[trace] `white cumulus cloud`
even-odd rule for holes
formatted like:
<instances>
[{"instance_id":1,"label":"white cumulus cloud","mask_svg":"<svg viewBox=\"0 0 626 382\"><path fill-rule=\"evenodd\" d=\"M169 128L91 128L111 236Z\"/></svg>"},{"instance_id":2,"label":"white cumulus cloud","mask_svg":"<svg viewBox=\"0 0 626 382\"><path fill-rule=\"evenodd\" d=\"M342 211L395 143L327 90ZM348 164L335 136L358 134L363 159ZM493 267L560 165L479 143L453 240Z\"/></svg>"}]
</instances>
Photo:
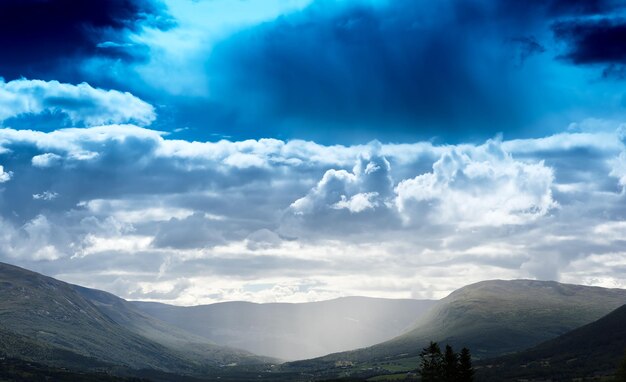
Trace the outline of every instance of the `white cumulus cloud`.
<instances>
[{"instance_id":1,"label":"white cumulus cloud","mask_svg":"<svg viewBox=\"0 0 626 382\"><path fill-rule=\"evenodd\" d=\"M400 182L396 188L396 206L406 221L445 224L458 224L466 226L498 226L504 224L522 224L545 215L556 206L551 190L554 180L553 170L540 161L536 161L528 163L515 160L511 155L502 149L500 142L492 140L481 146L456 148L445 154L433 165L433 171Z\"/></svg>"},{"instance_id":2,"label":"white cumulus cloud","mask_svg":"<svg viewBox=\"0 0 626 382\"><path fill-rule=\"evenodd\" d=\"M6 182L10 180L12 176L12 172L9 172L5 171L3 166L1 164L0 167L0 183L2 183Z\"/></svg>"},{"instance_id":3,"label":"white cumulus cloud","mask_svg":"<svg viewBox=\"0 0 626 382\"><path fill-rule=\"evenodd\" d=\"M156 118L155 109L149 104L127 92L94 88L86 83L76 85L50 81L20 79L7 82L0 78L0 122L15 117L48 112L65 114L74 125L83 124L87 126L92 126L113 123L126 123L131 122L143 126L151 124Z\"/></svg>"},{"instance_id":4,"label":"white cumulus cloud","mask_svg":"<svg viewBox=\"0 0 626 382\"><path fill-rule=\"evenodd\" d=\"M33 194L32 196L34 200L39 200L50 201L55 199L59 196L58 193L50 191L45 191L41 193Z\"/></svg>"},{"instance_id":5,"label":"white cumulus cloud","mask_svg":"<svg viewBox=\"0 0 626 382\"><path fill-rule=\"evenodd\" d=\"M52 153L45 153L38 155L34 156L31 161L33 166L43 168L51 167L59 163L62 159L62 157L56 154Z\"/></svg>"},{"instance_id":6,"label":"white cumulus cloud","mask_svg":"<svg viewBox=\"0 0 626 382\"><path fill-rule=\"evenodd\" d=\"M228 299L301 301L345 294L394 297L439 296L470 282L490 278L540 277L595 284L599 274L610 275L611 280L624 279L624 270L602 262L626 252L622 233L626 221L625 196L619 181L625 174L624 145L618 133L564 133L537 139L506 141L493 140L483 144L436 145L431 142L327 146L313 142L266 139L241 141L195 142L173 139L160 132L132 125L111 125L43 131L0 129L0 177L6 181L0 186L0 261L8 261L92 287L116 291L124 297L145 296L181 303L213 302ZM179 279L191 280L191 287L173 288Z\"/></svg>"},{"instance_id":7,"label":"white cumulus cloud","mask_svg":"<svg viewBox=\"0 0 626 382\"><path fill-rule=\"evenodd\" d=\"M352 196L349 199L344 195L341 196L341 200L331 206L332 208L339 209L346 209L354 213L358 213L368 209L372 209L380 205L376 198L380 195L376 192L369 192L367 193L359 193Z\"/></svg>"},{"instance_id":8,"label":"white cumulus cloud","mask_svg":"<svg viewBox=\"0 0 626 382\"><path fill-rule=\"evenodd\" d=\"M371 209L383 204L392 191L393 181L389 173L390 169L390 164L386 158L379 155L366 152L359 156L351 172L343 169L331 169L325 172L322 178L314 188L310 190L308 194L292 203L291 208L296 215L302 215L326 211L333 209L337 210L344 209L356 213Z\"/></svg>"}]
</instances>

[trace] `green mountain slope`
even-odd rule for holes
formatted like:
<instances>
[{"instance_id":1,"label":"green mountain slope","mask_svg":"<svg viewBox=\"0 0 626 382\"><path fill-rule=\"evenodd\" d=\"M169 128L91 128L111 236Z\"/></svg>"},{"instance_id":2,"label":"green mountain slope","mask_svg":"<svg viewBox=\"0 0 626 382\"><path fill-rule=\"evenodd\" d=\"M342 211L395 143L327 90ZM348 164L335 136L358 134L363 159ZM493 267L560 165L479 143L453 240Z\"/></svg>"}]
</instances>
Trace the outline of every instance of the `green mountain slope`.
<instances>
[{"instance_id":1,"label":"green mountain slope","mask_svg":"<svg viewBox=\"0 0 626 382\"><path fill-rule=\"evenodd\" d=\"M215 344L207 339L190 333L139 311L132 303L106 292L77 286L73 286L75 290L93 304L108 317L121 326L141 336L179 352L181 356L192 360L197 363L206 363L210 359L210 364L219 365L236 363L241 364L256 364L276 361L269 358L258 357L248 352Z\"/></svg>"},{"instance_id":2,"label":"green mountain slope","mask_svg":"<svg viewBox=\"0 0 626 382\"><path fill-rule=\"evenodd\" d=\"M30 338L26 336L14 333L4 328L0 322L0 358L13 357L19 357L22 359L32 361L43 361L50 365L57 365L79 369L97 369L110 367L111 365L91 357L78 354L66 349L54 346L38 340Z\"/></svg>"},{"instance_id":3,"label":"green mountain slope","mask_svg":"<svg viewBox=\"0 0 626 382\"><path fill-rule=\"evenodd\" d=\"M348 350L370 345L395 337L406 330L436 302L429 300L399 300L356 297L349 297L326 301L296 304L277 303L267 304L259 304L243 302L232 302L190 307L179 307L155 303L137 302L133 303L136 307L149 315L220 344L244 349L260 354L286 359L304 359L339 351Z\"/></svg>"},{"instance_id":4,"label":"green mountain slope","mask_svg":"<svg viewBox=\"0 0 626 382\"><path fill-rule=\"evenodd\" d=\"M61 368L57 368L13 358L0 357L0 382L46 382L50 381L61 382L65 381L70 382L146 382L147 380L137 378L121 377L108 374L104 372L97 373L93 372L89 373L73 371Z\"/></svg>"},{"instance_id":5,"label":"green mountain slope","mask_svg":"<svg viewBox=\"0 0 626 382\"><path fill-rule=\"evenodd\" d=\"M184 373L195 372L202 368L218 366L224 362L237 362L246 358L255 359L247 353L222 348L162 323L129 309L124 301L111 295L78 287L11 265L0 263L0 352L6 356L69 367L84 366L88 367L109 364L136 369L151 369ZM190 349L184 349L183 343L187 343ZM174 339L178 337L178 344Z\"/></svg>"},{"instance_id":6,"label":"green mountain slope","mask_svg":"<svg viewBox=\"0 0 626 382\"><path fill-rule=\"evenodd\" d=\"M589 377L613 374L626 349L626 304L598 320L527 350L511 355L491 360L486 360L477 364L481 380L490 381L515 380L544 380L548 378L555 380L570 380L574 378Z\"/></svg>"},{"instance_id":7,"label":"green mountain slope","mask_svg":"<svg viewBox=\"0 0 626 382\"><path fill-rule=\"evenodd\" d=\"M333 354L317 359L293 363L292 367L324 367L339 361L364 362L389 358L400 358L414 356L431 340L452 345L456 348L468 346L476 358L487 358L521 350L538 344L598 319L626 302L626 290L600 288L541 281L524 280L504 281L497 280L477 283L461 288L443 299L417 322L412 330L391 340L371 347L348 352Z\"/></svg>"}]
</instances>

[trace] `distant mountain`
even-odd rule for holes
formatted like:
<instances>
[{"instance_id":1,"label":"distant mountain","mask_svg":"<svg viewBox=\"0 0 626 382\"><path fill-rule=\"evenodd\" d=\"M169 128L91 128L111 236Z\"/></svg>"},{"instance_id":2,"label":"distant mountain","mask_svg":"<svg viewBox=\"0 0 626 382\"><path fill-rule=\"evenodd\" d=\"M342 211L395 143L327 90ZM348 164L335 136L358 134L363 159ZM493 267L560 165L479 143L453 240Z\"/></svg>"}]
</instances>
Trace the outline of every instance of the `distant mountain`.
<instances>
[{"instance_id":1,"label":"distant mountain","mask_svg":"<svg viewBox=\"0 0 626 382\"><path fill-rule=\"evenodd\" d=\"M511 355L491 360L486 360L477 364L480 380L489 381L518 380L570 380L574 378L613 375L626 350L626 304L600 319L594 322L579 328L527 350Z\"/></svg>"},{"instance_id":2,"label":"distant mountain","mask_svg":"<svg viewBox=\"0 0 626 382\"><path fill-rule=\"evenodd\" d=\"M389 341L370 347L349 352L339 353L311 360L292 363L288 366L296 368L319 368L328 367L338 361L367 362L367 361L415 356L431 340L452 345L456 348L468 346L476 358L487 358L526 349L598 319L626 303L626 290L563 284L555 282L525 280L503 281L497 280L480 282L461 288L442 300L419 320L410 331Z\"/></svg>"},{"instance_id":3,"label":"distant mountain","mask_svg":"<svg viewBox=\"0 0 626 382\"><path fill-rule=\"evenodd\" d=\"M293 304L281 303L259 304L243 302L232 302L190 307L180 307L156 303L133 302L134 306L149 315L219 344L240 348L256 353L288 360L309 358L371 345L387 340L404 332L436 302L429 300L400 300L357 297L348 297L328 301Z\"/></svg>"},{"instance_id":4,"label":"distant mountain","mask_svg":"<svg viewBox=\"0 0 626 382\"><path fill-rule=\"evenodd\" d=\"M59 366L96 368L114 365L135 369L150 369L186 373L232 363L260 363L265 361L246 352L222 347L145 315L123 300L107 293L75 286L11 265L0 263L0 355L24 359Z\"/></svg>"}]
</instances>

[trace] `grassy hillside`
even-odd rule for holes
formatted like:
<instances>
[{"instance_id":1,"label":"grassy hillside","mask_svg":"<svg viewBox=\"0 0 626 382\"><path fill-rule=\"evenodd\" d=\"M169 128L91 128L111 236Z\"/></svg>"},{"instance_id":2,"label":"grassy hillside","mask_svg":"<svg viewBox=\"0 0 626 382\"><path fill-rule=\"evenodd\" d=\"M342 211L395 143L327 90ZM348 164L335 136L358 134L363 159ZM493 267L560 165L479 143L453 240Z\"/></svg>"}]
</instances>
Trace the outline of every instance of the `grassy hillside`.
<instances>
[{"instance_id":1,"label":"grassy hillside","mask_svg":"<svg viewBox=\"0 0 626 382\"><path fill-rule=\"evenodd\" d=\"M436 302L428 300L398 300L355 297L349 297L327 301L298 304L275 303L271 304L258 304L243 302L232 302L190 307L179 307L156 303L134 302L136 307L146 313L185 330L204 337L222 345L227 345L248 350L257 353L285 359L298 359L309 358L343 350L348 350L375 344L397 336L406 330Z\"/></svg>"},{"instance_id":2,"label":"grassy hillside","mask_svg":"<svg viewBox=\"0 0 626 382\"><path fill-rule=\"evenodd\" d=\"M4 358L19 357L25 360L33 361L38 360L44 361L49 364L58 365L66 367L88 369L94 369L110 367L111 365L93 358L75 353L69 350L48 344L42 341L14 333L4 328L0 322L0 358Z\"/></svg>"},{"instance_id":3,"label":"grassy hillside","mask_svg":"<svg viewBox=\"0 0 626 382\"><path fill-rule=\"evenodd\" d=\"M136 369L151 369L184 373L193 373L203 369L218 366L224 362L235 362L248 357L247 353L221 348L201 339L194 342L192 336L128 309L123 301L111 295L87 290L20 268L0 263L0 352L6 356L62 366L75 367L92 367L104 364L110 364ZM186 341L189 348L183 349Z\"/></svg>"},{"instance_id":4,"label":"grassy hillside","mask_svg":"<svg viewBox=\"0 0 626 382\"><path fill-rule=\"evenodd\" d=\"M461 288L442 300L416 323L412 330L389 341L371 347L349 352L339 353L312 360L291 363L291 367L302 369L329 368L338 361L351 361L357 364L374 360L394 359L414 356L431 340L452 345L456 348L468 346L476 358L486 358L522 350L558 336L602 317L626 302L626 290L600 288L529 280L497 281L482 282Z\"/></svg>"},{"instance_id":5,"label":"grassy hillside","mask_svg":"<svg viewBox=\"0 0 626 382\"><path fill-rule=\"evenodd\" d=\"M184 357L198 363L209 363L209 365L240 364L258 364L268 362L276 362L276 360L255 356L249 352L217 345L205 338L188 332L150 316L138 310L132 303L106 292L77 286L73 286L78 293L94 304L98 309L119 325L133 332L162 345L179 352Z\"/></svg>"},{"instance_id":6,"label":"grassy hillside","mask_svg":"<svg viewBox=\"0 0 626 382\"><path fill-rule=\"evenodd\" d=\"M89 373L72 371L66 369L47 366L45 365L12 358L0 357L0 382L49 382L47 381L68 382L142 382L147 380L136 378L118 377L102 372L97 373L93 372Z\"/></svg>"},{"instance_id":7,"label":"grassy hillside","mask_svg":"<svg viewBox=\"0 0 626 382\"><path fill-rule=\"evenodd\" d=\"M413 330L387 343L383 348L410 351L416 342L425 342L433 338L443 343L449 343L459 347L466 346L471 348L474 357L483 358L520 350L557 336L598 319L626 302L626 290L601 288L542 281L522 280L512 281L485 281L462 288L454 292L418 322Z\"/></svg>"},{"instance_id":8,"label":"grassy hillside","mask_svg":"<svg viewBox=\"0 0 626 382\"><path fill-rule=\"evenodd\" d=\"M626 304L603 318L525 351L511 355L478 363L480 380L489 381L516 380L543 380L548 378L556 380L570 380L574 378L613 375L626 350Z\"/></svg>"}]
</instances>

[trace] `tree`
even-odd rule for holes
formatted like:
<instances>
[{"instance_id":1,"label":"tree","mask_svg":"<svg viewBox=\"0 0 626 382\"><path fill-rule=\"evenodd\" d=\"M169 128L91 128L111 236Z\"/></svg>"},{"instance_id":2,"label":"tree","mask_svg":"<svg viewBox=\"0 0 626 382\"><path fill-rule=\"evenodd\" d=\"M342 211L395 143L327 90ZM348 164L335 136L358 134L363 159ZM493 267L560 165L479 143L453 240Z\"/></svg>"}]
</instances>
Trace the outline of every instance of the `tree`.
<instances>
[{"instance_id":1,"label":"tree","mask_svg":"<svg viewBox=\"0 0 626 382\"><path fill-rule=\"evenodd\" d=\"M626 353L618 368L617 372L615 376L615 381L618 382L626 382Z\"/></svg>"},{"instance_id":2,"label":"tree","mask_svg":"<svg viewBox=\"0 0 626 382\"><path fill-rule=\"evenodd\" d=\"M431 341L429 345L420 352L420 359L421 359L419 372L422 382L473 382L474 378L474 372L471 361L471 356L470 352L467 348L463 348L460 354L456 354L450 345L446 345L445 352L446 353L442 354L439 346L436 342Z\"/></svg>"},{"instance_id":3,"label":"tree","mask_svg":"<svg viewBox=\"0 0 626 382\"><path fill-rule=\"evenodd\" d=\"M421 351L420 356L421 361L419 373L420 373L422 382L444 382L442 375L443 357L438 344L431 341L429 345Z\"/></svg>"},{"instance_id":4,"label":"tree","mask_svg":"<svg viewBox=\"0 0 626 382\"><path fill-rule=\"evenodd\" d=\"M459 358L459 369L458 373L459 377L458 381L463 382L474 382L474 371L471 360L471 355L469 349L463 348L461 351Z\"/></svg>"},{"instance_id":5,"label":"tree","mask_svg":"<svg viewBox=\"0 0 626 382\"><path fill-rule=\"evenodd\" d=\"M459 375L459 356L455 353L453 349L450 345L446 345L446 346L443 358L443 380L447 382L457 382Z\"/></svg>"}]
</instances>

